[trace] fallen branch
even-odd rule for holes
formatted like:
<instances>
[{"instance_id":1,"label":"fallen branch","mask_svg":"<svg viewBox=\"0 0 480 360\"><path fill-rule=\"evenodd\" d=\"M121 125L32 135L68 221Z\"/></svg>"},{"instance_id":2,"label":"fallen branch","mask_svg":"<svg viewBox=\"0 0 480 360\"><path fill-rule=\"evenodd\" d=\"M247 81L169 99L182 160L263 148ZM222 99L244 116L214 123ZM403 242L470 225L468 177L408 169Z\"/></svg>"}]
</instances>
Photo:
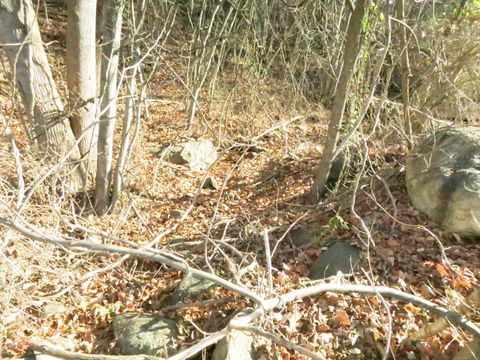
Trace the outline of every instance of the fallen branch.
<instances>
[{"instance_id":1,"label":"fallen branch","mask_svg":"<svg viewBox=\"0 0 480 360\"><path fill-rule=\"evenodd\" d=\"M76 286L83 283L97 275L101 274L114 269L115 268L131 257L131 255L124 255L119 259L110 264L102 268L91 271L81 278L79 279L69 286L50 295L42 297L51 299L60 297L69 291ZM164 237L170 234L178 228L186 219L193 208L192 204L174 226L164 231L158 235L151 241L143 246L143 248L148 249L153 249L155 245L159 243ZM77 225L77 227L84 231L89 230L84 228ZM101 233L99 237L102 237Z\"/></svg>"},{"instance_id":2,"label":"fallen branch","mask_svg":"<svg viewBox=\"0 0 480 360\"><path fill-rule=\"evenodd\" d=\"M405 302L410 303L433 312L447 319L452 324L468 331L478 339L480 339L480 328L457 312L440 306L430 301L414 295L398 290L384 286L373 286L350 284L320 284L311 287L295 290L279 297L281 302L286 303L298 300L325 292L348 293L356 293L364 295L379 295L396 299ZM271 306L275 307L279 305L272 303ZM276 299L271 299L272 302L279 301Z\"/></svg>"},{"instance_id":3,"label":"fallen branch","mask_svg":"<svg viewBox=\"0 0 480 360\"><path fill-rule=\"evenodd\" d=\"M420 307L431 311L445 318L452 324L469 332L476 338L480 340L480 328L457 312L440 306L432 302L417 296L398 290L384 286L375 286L351 284L336 284L328 283L313 286L292 291L279 297L266 300L262 302L262 306L254 310L248 314L231 322L230 326L238 329L242 329L252 322L258 319L265 313L290 302L291 302L327 292L344 293L356 293L364 295L371 295L375 296L379 295L396 299L404 302L413 304Z\"/></svg>"},{"instance_id":4,"label":"fallen branch","mask_svg":"<svg viewBox=\"0 0 480 360\"><path fill-rule=\"evenodd\" d=\"M425 325L410 336L410 340L419 340L436 335L445 329L449 326L449 322L447 318L442 317L431 323ZM478 308L480 305L480 292L477 287L471 294L466 297L465 301L456 308L457 313L466 314L472 311L473 308Z\"/></svg>"},{"instance_id":5,"label":"fallen branch","mask_svg":"<svg viewBox=\"0 0 480 360\"><path fill-rule=\"evenodd\" d=\"M30 349L33 351L67 360L164 360L164 358L147 355L108 355L86 354L69 351L58 345L52 343L44 339L35 338L30 341ZM196 354L211 345L215 344L221 340L227 335L227 331L225 330L213 334L201 340L193 346L170 357L166 358L166 360L181 360L186 359Z\"/></svg>"},{"instance_id":6,"label":"fallen branch","mask_svg":"<svg viewBox=\"0 0 480 360\"><path fill-rule=\"evenodd\" d=\"M163 360L163 358L151 356L143 355L106 355L86 354L69 351L65 350L62 346L51 343L43 339L35 338L30 341L30 350L43 354L50 355L56 357L60 359L77 360Z\"/></svg>"},{"instance_id":7,"label":"fallen branch","mask_svg":"<svg viewBox=\"0 0 480 360\"><path fill-rule=\"evenodd\" d=\"M67 248L73 248L90 250L94 252L113 253L124 255L128 255L147 260L161 263L186 273L191 273L193 276L209 280L225 288L242 295L260 305L265 301L249 289L233 283L213 274L189 267L186 263L171 259L169 254L162 254L155 250L151 249L134 249L113 245L98 244L90 241L82 240L67 240L54 236L46 236L41 233L30 225L28 227L21 224L17 221L12 221L0 216L0 223L15 229L21 234L30 239Z\"/></svg>"},{"instance_id":8,"label":"fallen branch","mask_svg":"<svg viewBox=\"0 0 480 360\"><path fill-rule=\"evenodd\" d=\"M168 358L167 360L181 360L186 359L194 355L211 345L214 345L227 336L228 332L227 330L222 330L222 331L212 334L205 338L201 340L197 343L191 347L173 356Z\"/></svg>"},{"instance_id":9,"label":"fallen branch","mask_svg":"<svg viewBox=\"0 0 480 360\"><path fill-rule=\"evenodd\" d=\"M169 255L143 249L133 249L119 246L99 244L88 241L70 241L54 236L48 237L29 226L25 226L19 223L21 219L17 217L15 222L0 216L0 223L15 229L23 235L31 239L68 248L78 248L90 250L95 252L114 253L133 256L147 260L159 262L199 278L207 279L225 288L244 296L257 304L257 308L245 315L234 318L229 324L229 329L242 329L248 326L267 312L282 306L287 303L299 300L326 292L347 293L356 293L366 295L380 295L416 305L433 312L447 319L450 323L471 333L476 339L480 341L480 328L457 312L437 305L432 302L417 296L398 290L383 286L372 286L352 284L321 284L292 291L278 297L265 299L250 290L207 272L191 268L184 262L177 261L169 257ZM221 340L214 337L208 341Z\"/></svg>"},{"instance_id":10,"label":"fallen branch","mask_svg":"<svg viewBox=\"0 0 480 360\"><path fill-rule=\"evenodd\" d=\"M475 360L480 358L480 344L477 340L473 339L470 343L465 345L457 354L453 360Z\"/></svg>"},{"instance_id":11,"label":"fallen branch","mask_svg":"<svg viewBox=\"0 0 480 360\"><path fill-rule=\"evenodd\" d=\"M244 330L266 338L288 349L294 350L303 355L307 356L312 359L317 360L325 360L325 357L308 350L301 346L295 344L287 340L281 338L275 335L255 327L250 326L244 328Z\"/></svg>"}]
</instances>

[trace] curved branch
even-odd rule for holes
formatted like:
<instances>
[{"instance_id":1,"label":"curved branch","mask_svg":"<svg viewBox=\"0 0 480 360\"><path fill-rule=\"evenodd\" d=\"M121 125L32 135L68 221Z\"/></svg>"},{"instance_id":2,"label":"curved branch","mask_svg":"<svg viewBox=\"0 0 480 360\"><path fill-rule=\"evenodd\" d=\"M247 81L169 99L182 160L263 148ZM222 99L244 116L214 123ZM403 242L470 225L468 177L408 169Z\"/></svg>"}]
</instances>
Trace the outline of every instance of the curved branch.
<instances>
[{"instance_id":1,"label":"curved branch","mask_svg":"<svg viewBox=\"0 0 480 360\"><path fill-rule=\"evenodd\" d=\"M33 338L30 343L30 349L33 351L53 356L61 359L78 360L162 360L163 358L153 356L143 355L108 355L86 354L69 351L58 345L50 343L50 342L43 339L37 338Z\"/></svg>"},{"instance_id":2,"label":"curved branch","mask_svg":"<svg viewBox=\"0 0 480 360\"><path fill-rule=\"evenodd\" d=\"M114 253L133 256L152 261L156 261L186 273L190 272L194 276L209 280L225 288L235 292L257 303L258 307L253 311L230 322L230 327L241 329L260 317L267 312L288 303L325 292L348 293L356 293L366 295L380 295L396 299L416 305L433 312L447 319L451 324L459 327L471 333L475 338L480 339L480 328L457 312L440 306L430 301L414 295L395 289L384 286L374 286L351 284L321 284L292 291L279 297L264 299L252 291L208 272L190 268L187 264L171 259L168 254L161 254L143 249L131 249L119 246L98 244L88 241L69 241L54 236L48 237L29 227L20 224L16 221L9 220L0 216L0 223L13 228L23 235L33 240L49 243L70 248L81 248L97 252Z\"/></svg>"},{"instance_id":3,"label":"curved branch","mask_svg":"<svg viewBox=\"0 0 480 360\"><path fill-rule=\"evenodd\" d=\"M52 235L47 237L34 228L33 229L29 223L28 227L21 224L17 221L12 221L0 216L0 223L15 229L21 234L33 240L53 244L67 248L77 248L89 250L96 252L113 253L124 255L128 255L147 260L158 262L186 273L190 273L194 276L209 280L225 288L242 295L260 305L265 301L253 292L244 287L231 282L213 274L197 269L191 268L184 262L177 261L170 258L168 254L160 254L158 251L141 249L133 249L120 246L99 244L90 241L80 240L66 240Z\"/></svg>"},{"instance_id":4,"label":"curved branch","mask_svg":"<svg viewBox=\"0 0 480 360\"><path fill-rule=\"evenodd\" d=\"M356 293L366 295L376 295L380 294L385 297L393 298L401 301L410 303L431 311L447 319L451 324L459 327L469 332L480 340L480 328L457 312L440 306L430 301L414 295L395 289L384 286L373 286L350 284L320 284L318 285L293 291L284 295L280 296L280 302L287 303L293 301L298 300L325 292L348 293ZM279 305L272 302L271 306L275 307ZM270 301L278 301L276 298Z\"/></svg>"}]
</instances>

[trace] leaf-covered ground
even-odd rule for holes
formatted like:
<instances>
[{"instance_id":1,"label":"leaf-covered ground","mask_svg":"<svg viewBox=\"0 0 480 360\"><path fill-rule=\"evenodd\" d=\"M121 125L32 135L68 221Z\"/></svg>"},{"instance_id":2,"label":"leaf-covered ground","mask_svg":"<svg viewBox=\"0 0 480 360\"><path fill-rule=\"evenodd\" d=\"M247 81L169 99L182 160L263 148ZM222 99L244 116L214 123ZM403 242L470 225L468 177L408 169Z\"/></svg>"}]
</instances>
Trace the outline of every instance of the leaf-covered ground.
<instances>
[{"instance_id":1,"label":"leaf-covered ground","mask_svg":"<svg viewBox=\"0 0 480 360\"><path fill-rule=\"evenodd\" d=\"M215 110L190 131L184 130L186 111L182 87L168 71L163 70L151 89L148 113L144 112L121 204L112 214L98 218L69 198L48 194L48 184L33 195L23 214L26 219L47 231L77 238L99 238L109 236L101 241L129 246L118 239L127 239L135 244L146 243L161 234L158 248L183 257L192 266L206 268L204 247L207 238L207 259L218 275L239 282L264 296L268 290L262 230L269 227L274 269L274 293L279 294L314 283L306 278L309 266L331 241L343 238L362 249L361 270L354 275L334 278L329 281L392 286L452 308L458 305L477 283L480 267L480 246L444 234L411 206L405 188L402 163L407 150L401 146L371 142L368 153L378 177L366 174L361 180L355 197L343 187L318 206L307 205L306 195L312 183L314 167L321 153L321 142L329 113L316 107L303 112L281 107L282 95L273 93L274 84L265 84L261 97L266 100L254 116L243 116L241 109L219 125L219 111ZM33 336L48 337L59 335L72 339L80 352L117 354L111 323L114 315L125 312L159 312L181 323L182 344L186 347L203 337L202 332L214 332L225 326L235 310L252 305L236 294L217 287L181 308L171 307L170 296L183 275L156 263L129 259L109 269L119 257L104 255L87 255L33 242L1 227L0 266L0 344L3 356L23 354ZM316 297L290 304L266 317L259 325L264 329L332 359L377 359L383 356L387 337L391 328L391 359L451 359L465 342L464 334L453 328L417 343L407 341L409 334L435 318L416 306L377 297L327 293ZM162 160L157 153L165 145L199 137L211 138L218 147L220 158L208 173L196 173ZM29 149L18 120L22 115L9 96L8 83L1 81L0 93L3 114L13 115L11 124L21 151L27 185L31 185L40 170L28 153ZM4 135L0 140L1 164L0 177L2 206L14 200L16 183L15 166ZM52 41L49 51L57 78L61 78L63 31L42 21L46 41ZM256 348L264 358L301 359L300 355L257 337ZM315 231L313 242L301 248L295 246L288 235L289 231L302 227ZM214 176L220 185L218 190L199 189L199 185L205 176ZM45 313L45 306L53 301L60 302L65 307L56 314ZM253 140L262 151L253 152L241 144ZM171 210L190 211L182 223ZM368 229L372 242L367 246L368 237L362 226L362 220ZM305 115L303 119L288 122L296 115ZM449 261L442 260L443 251Z\"/></svg>"}]
</instances>

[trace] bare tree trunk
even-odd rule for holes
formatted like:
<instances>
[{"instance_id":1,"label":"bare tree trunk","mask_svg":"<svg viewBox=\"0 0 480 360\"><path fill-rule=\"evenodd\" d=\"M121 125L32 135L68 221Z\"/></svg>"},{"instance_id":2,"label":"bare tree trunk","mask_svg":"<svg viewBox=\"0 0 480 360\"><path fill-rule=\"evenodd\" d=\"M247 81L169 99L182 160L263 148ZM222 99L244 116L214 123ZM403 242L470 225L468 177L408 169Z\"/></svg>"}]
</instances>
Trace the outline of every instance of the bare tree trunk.
<instances>
[{"instance_id":1,"label":"bare tree trunk","mask_svg":"<svg viewBox=\"0 0 480 360\"><path fill-rule=\"evenodd\" d=\"M43 156L47 155L50 160L57 161L68 152L70 152L69 159L76 168L74 172L74 182L80 182L83 177L83 171L79 165L80 153L77 146L69 122L64 113L64 109L57 90L43 45L34 9L31 0L0 0L0 39L12 68L14 83L21 95L25 110L31 124L33 136Z\"/></svg>"},{"instance_id":2,"label":"bare tree trunk","mask_svg":"<svg viewBox=\"0 0 480 360\"><path fill-rule=\"evenodd\" d=\"M136 5L136 13L133 15L135 19L135 25L130 42L132 57L132 63L136 64L131 73L128 86L129 94L125 108L125 113L123 117L122 132L120 151L116 165L114 174L111 204L112 208L116 204L120 197L123 184L123 179L127 164L130 155L134 137L130 134L132 129L134 116L138 110L136 109L137 87L137 83L136 79L140 64L139 63L141 56L137 43L139 40L138 36L144 26L146 11L147 0L139 0Z\"/></svg>"},{"instance_id":3,"label":"bare tree trunk","mask_svg":"<svg viewBox=\"0 0 480 360\"><path fill-rule=\"evenodd\" d=\"M355 9L352 14L348 25L343 56L343 65L333 102L332 110L327 133L327 136L321 160L316 171L316 175L310 196L312 202L317 202L324 191L332 163L334 159L335 148L338 140L340 127L342 122L344 112L348 93L349 83L353 72L360 47L360 37L364 15L369 3L369 0L357 0Z\"/></svg>"},{"instance_id":4,"label":"bare tree trunk","mask_svg":"<svg viewBox=\"0 0 480 360\"><path fill-rule=\"evenodd\" d=\"M408 136L412 135L412 127L409 110L409 100L410 96L409 92L410 82L410 71L407 38L406 33L406 29L404 24L399 24L399 32L401 55L401 75L402 101L404 112L404 125ZM396 8L396 15L399 20L404 22L405 20L404 0L396 0L395 4Z\"/></svg>"},{"instance_id":5,"label":"bare tree trunk","mask_svg":"<svg viewBox=\"0 0 480 360\"><path fill-rule=\"evenodd\" d=\"M101 69L101 93L100 122L98 144L98 152L95 195L96 206L96 210L99 215L105 214L110 206L110 191L112 179L112 166L113 154L114 132L117 113L116 103L117 93L117 77L121 36L122 17L124 6L124 0L107 0L104 5L102 21L102 30L101 34L102 42L102 51L103 55Z\"/></svg>"},{"instance_id":6,"label":"bare tree trunk","mask_svg":"<svg viewBox=\"0 0 480 360\"><path fill-rule=\"evenodd\" d=\"M79 147L85 166L89 173L93 171L96 159L97 126L94 125L96 112L96 38L95 34L96 20L96 0L67 0L68 25L67 34L67 83L70 94L70 104L73 111L70 120L71 126L76 139L80 138Z\"/></svg>"},{"instance_id":7,"label":"bare tree trunk","mask_svg":"<svg viewBox=\"0 0 480 360\"><path fill-rule=\"evenodd\" d=\"M101 77L101 66L103 54L102 53L102 28L103 12L105 0L97 0L96 25L96 85L96 95L97 99L100 99L101 91L101 83L100 85ZM99 110L101 106L100 101L102 100L98 100L97 109L97 116L100 111Z\"/></svg>"}]
</instances>

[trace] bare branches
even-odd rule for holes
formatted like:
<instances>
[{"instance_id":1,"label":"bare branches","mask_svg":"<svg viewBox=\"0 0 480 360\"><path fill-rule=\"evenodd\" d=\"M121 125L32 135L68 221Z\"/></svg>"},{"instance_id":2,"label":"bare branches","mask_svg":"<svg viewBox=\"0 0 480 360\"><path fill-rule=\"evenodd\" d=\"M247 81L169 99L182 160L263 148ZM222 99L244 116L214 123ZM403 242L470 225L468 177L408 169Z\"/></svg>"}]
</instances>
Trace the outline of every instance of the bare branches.
<instances>
[{"instance_id":1,"label":"bare branches","mask_svg":"<svg viewBox=\"0 0 480 360\"><path fill-rule=\"evenodd\" d=\"M262 304L262 299L249 290L241 286L232 283L210 273L188 267L184 262L180 262L172 259L170 255L158 252L151 249L147 250L129 248L112 245L97 244L90 241L78 240L80 241L70 241L51 236L47 237L31 227L22 225L17 221L14 222L0 216L0 223L13 228L23 235L33 240L56 245L72 249L78 249L89 250L93 252L97 252L110 253L133 256L146 260L155 261L174 268L185 273L189 272L195 276L209 280L219 285L242 295L250 299L259 304Z\"/></svg>"},{"instance_id":2,"label":"bare branches","mask_svg":"<svg viewBox=\"0 0 480 360\"><path fill-rule=\"evenodd\" d=\"M360 45L360 36L362 29L362 24L365 12L369 2L364 0L359 0L351 17L347 31L347 38L345 44L343 59L343 65L334 99L325 145L322 154L322 158L316 171L314 183L311 190L310 198L313 203L317 202L324 190L333 160L335 159L335 149L337 145L337 141L344 114L348 93L349 85L359 53Z\"/></svg>"},{"instance_id":3,"label":"bare branches","mask_svg":"<svg viewBox=\"0 0 480 360\"><path fill-rule=\"evenodd\" d=\"M417 296L384 286L370 286L350 284L322 284L296 290L280 296L268 299L263 299L252 291L213 274L189 267L183 262L172 259L170 254L162 253L157 251L140 249L134 249L112 245L97 244L89 241L69 241L51 236L47 237L31 227L22 225L18 221L12 221L0 216L0 223L15 229L23 235L31 239L68 248L78 248L95 252L112 253L134 256L146 260L155 261L174 268L186 273L190 272L194 276L212 281L218 285L242 295L256 303L259 307L238 321L245 325L261 317L264 313L284 304L320 294L325 292L352 293L357 293L365 295L375 295L379 294L416 305L433 312L444 317L452 324L468 331L476 337L480 339L480 328L457 312L445 308Z\"/></svg>"},{"instance_id":4,"label":"bare branches","mask_svg":"<svg viewBox=\"0 0 480 360\"><path fill-rule=\"evenodd\" d=\"M0 109L0 120L3 124L4 131L7 138L10 144L12 154L14 158L17 174L18 192L17 190L16 208L18 209L22 204L24 199L25 193L25 183L23 175L23 168L19 149L18 148L14 136L8 123L6 119L3 115Z\"/></svg>"},{"instance_id":5,"label":"bare branches","mask_svg":"<svg viewBox=\"0 0 480 360\"><path fill-rule=\"evenodd\" d=\"M380 294L386 297L390 297L399 300L410 303L431 311L446 318L450 323L466 330L472 334L477 338L480 338L480 328L457 312L445 308L437 305L432 302L422 298L402 291L387 287L381 286L373 286L342 284L321 284L307 288L294 291L280 297L283 302L289 302L329 291L340 293L358 293L364 295L373 295Z\"/></svg>"},{"instance_id":6,"label":"bare branches","mask_svg":"<svg viewBox=\"0 0 480 360\"><path fill-rule=\"evenodd\" d=\"M418 340L433 336L439 333L445 329L449 327L449 318L443 317L438 319L434 322L425 325L413 334L411 335L410 339L414 340ZM477 287L465 300L457 309L458 312L465 315L469 313L480 305L480 292Z\"/></svg>"},{"instance_id":7,"label":"bare branches","mask_svg":"<svg viewBox=\"0 0 480 360\"><path fill-rule=\"evenodd\" d=\"M161 360L162 358L152 356L142 355L123 356L107 355L86 354L69 351L65 350L60 346L53 344L46 340L36 338L38 339L33 339L30 343L30 350L53 356L58 358L72 360Z\"/></svg>"},{"instance_id":8,"label":"bare branches","mask_svg":"<svg viewBox=\"0 0 480 360\"><path fill-rule=\"evenodd\" d=\"M262 330L253 326L249 326L244 328L245 331L248 331L260 336L264 337L284 347L289 349L294 350L301 354L309 357L316 360L324 360L325 358L324 356L320 355L293 343L268 332Z\"/></svg>"}]
</instances>

